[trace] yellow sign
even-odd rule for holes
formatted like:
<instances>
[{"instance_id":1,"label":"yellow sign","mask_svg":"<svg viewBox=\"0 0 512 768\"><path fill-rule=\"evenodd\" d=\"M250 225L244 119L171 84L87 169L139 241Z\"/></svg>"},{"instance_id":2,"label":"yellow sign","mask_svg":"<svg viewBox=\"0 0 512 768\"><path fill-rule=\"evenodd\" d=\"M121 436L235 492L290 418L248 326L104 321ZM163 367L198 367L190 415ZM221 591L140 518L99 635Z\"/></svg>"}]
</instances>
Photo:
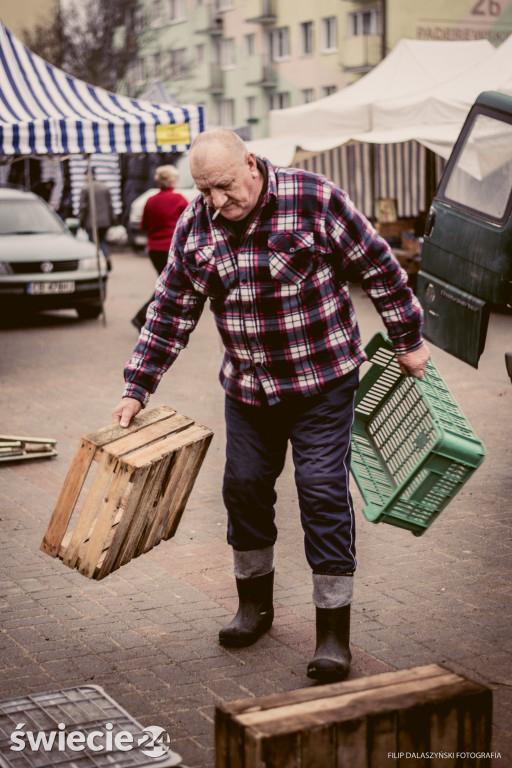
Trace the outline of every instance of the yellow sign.
<instances>
[{"instance_id":1,"label":"yellow sign","mask_svg":"<svg viewBox=\"0 0 512 768\"><path fill-rule=\"evenodd\" d=\"M174 124L156 125L156 141L158 146L167 145L177 145L184 144L188 145L191 143L190 132L190 126L187 122L182 124Z\"/></svg>"}]
</instances>

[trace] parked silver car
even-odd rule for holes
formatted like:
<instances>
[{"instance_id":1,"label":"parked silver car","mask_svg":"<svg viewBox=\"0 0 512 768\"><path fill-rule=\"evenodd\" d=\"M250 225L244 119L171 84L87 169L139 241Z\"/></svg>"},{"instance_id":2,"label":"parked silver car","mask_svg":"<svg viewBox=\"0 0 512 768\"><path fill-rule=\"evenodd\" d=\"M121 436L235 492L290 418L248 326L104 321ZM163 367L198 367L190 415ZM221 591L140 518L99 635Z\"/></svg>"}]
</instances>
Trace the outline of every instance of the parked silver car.
<instances>
[{"instance_id":1,"label":"parked silver car","mask_svg":"<svg viewBox=\"0 0 512 768\"><path fill-rule=\"evenodd\" d=\"M107 278L107 267L105 257L100 253L100 271L95 246L90 242L76 239L58 215L39 196L27 191L9 186L0 188L0 310L5 311L12 309L25 311L64 308L75 308L80 318L96 318L101 312L100 273L105 297Z\"/></svg>"}]
</instances>

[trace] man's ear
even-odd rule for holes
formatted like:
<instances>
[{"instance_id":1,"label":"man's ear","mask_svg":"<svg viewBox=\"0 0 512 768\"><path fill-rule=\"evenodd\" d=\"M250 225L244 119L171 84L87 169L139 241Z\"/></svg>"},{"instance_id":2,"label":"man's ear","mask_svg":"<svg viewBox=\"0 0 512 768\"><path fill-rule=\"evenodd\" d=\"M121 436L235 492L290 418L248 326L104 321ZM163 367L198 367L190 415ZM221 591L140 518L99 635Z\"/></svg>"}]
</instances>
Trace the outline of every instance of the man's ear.
<instances>
[{"instance_id":1,"label":"man's ear","mask_svg":"<svg viewBox=\"0 0 512 768\"><path fill-rule=\"evenodd\" d=\"M252 153L248 153L246 157L246 161L252 176L255 178L257 177L259 172L255 155Z\"/></svg>"}]
</instances>

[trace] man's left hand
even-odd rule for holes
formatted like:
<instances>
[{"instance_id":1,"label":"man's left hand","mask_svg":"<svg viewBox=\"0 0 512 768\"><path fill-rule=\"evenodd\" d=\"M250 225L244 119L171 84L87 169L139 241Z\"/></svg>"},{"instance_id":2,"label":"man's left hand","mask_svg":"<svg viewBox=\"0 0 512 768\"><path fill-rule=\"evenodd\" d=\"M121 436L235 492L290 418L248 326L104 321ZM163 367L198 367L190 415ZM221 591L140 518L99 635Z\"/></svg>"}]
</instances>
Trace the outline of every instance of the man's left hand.
<instances>
[{"instance_id":1,"label":"man's left hand","mask_svg":"<svg viewBox=\"0 0 512 768\"><path fill-rule=\"evenodd\" d=\"M425 374L427 363L430 357L430 350L424 343L420 348L412 352L401 354L397 354L397 360L402 374L422 379Z\"/></svg>"}]
</instances>

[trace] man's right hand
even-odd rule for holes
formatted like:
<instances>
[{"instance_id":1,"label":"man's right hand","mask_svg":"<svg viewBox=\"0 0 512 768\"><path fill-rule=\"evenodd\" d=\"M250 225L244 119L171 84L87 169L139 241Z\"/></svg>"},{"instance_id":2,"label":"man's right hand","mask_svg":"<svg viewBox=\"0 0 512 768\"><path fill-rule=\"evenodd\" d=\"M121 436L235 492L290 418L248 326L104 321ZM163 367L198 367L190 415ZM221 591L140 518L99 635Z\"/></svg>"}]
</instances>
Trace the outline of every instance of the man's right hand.
<instances>
[{"instance_id":1,"label":"man's right hand","mask_svg":"<svg viewBox=\"0 0 512 768\"><path fill-rule=\"evenodd\" d=\"M142 408L142 403L134 398L124 397L121 400L112 412L112 417L114 422L119 423L121 427L128 427L132 419Z\"/></svg>"}]
</instances>

